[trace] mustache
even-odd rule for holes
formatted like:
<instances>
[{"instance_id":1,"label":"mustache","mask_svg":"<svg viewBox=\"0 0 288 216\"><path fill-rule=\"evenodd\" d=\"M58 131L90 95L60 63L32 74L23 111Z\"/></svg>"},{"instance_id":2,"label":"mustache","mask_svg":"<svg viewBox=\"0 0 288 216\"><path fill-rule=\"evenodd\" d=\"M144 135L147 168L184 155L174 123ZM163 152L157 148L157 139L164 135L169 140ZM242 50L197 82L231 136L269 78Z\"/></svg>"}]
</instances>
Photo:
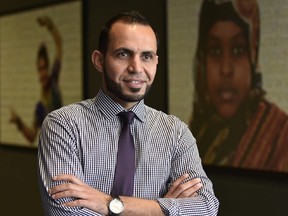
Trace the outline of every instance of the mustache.
<instances>
[{"instance_id":1,"label":"mustache","mask_svg":"<svg viewBox=\"0 0 288 216\"><path fill-rule=\"evenodd\" d=\"M136 81L137 82L148 82L149 80L147 76L139 75L126 75L123 77L123 81L128 82Z\"/></svg>"}]
</instances>

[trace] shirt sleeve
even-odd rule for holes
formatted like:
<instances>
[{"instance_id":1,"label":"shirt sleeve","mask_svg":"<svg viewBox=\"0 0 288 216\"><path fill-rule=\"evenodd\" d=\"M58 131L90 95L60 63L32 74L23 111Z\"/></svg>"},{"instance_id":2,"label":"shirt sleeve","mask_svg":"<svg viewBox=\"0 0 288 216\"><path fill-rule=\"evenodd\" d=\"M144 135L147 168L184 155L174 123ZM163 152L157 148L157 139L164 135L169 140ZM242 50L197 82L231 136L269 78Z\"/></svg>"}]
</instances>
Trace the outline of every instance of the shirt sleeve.
<instances>
[{"instance_id":1,"label":"shirt sleeve","mask_svg":"<svg viewBox=\"0 0 288 216\"><path fill-rule=\"evenodd\" d=\"M53 113L47 116L43 123L39 139L38 158L38 165L39 167L38 172L40 191L42 201L45 215L62 216L70 216L74 215L81 216L94 216L101 215L86 208L74 207L66 207L60 204L74 200L74 198L66 198L54 200L48 193L48 189L55 186L60 183L52 180L53 176L61 174L71 174L83 181L83 171L81 165L81 160L79 156L79 149L76 148L77 144L77 133L75 133L76 128L67 117L61 118Z\"/></svg>"},{"instance_id":2,"label":"shirt sleeve","mask_svg":"<svg viewBox=\"0 0 288 216\"><path fill-rule=\"evenodd\" d=\"M179 136L177 144L175 156L173 157L171 173L171 180L170 185L178 178L185 173L188 173L190 177L186 180L188 181L194 178L200 178L203 186L198 192L198 196L189 198L159 198L156 200L159 204L166 216L167 215L173 216L182 215L187 215L194 216L198 215L205 216L216 216L218 211L219 204L218 200L214 194L212 182L210 180L207 176L202 166L201 160L198 151L195 138L193 136L188 127L184 127L181 133L180 131L178 136Z\"/></svg>"}]
</instances>

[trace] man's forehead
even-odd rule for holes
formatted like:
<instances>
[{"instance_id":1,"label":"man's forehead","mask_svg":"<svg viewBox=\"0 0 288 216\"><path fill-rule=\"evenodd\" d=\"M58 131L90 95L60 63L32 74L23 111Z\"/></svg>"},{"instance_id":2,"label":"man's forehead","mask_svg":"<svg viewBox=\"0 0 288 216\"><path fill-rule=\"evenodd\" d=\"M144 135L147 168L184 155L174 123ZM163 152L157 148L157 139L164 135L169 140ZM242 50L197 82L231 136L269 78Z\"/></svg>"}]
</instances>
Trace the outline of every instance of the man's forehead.
<instances>
[{"instance_id":1,"label":"man's forehead","mask_svg":"<svg viewBox=\"0 0 288 216\"><path fill-rule=\"evenodd\" d=\"M141 49L141 52L149 52L151 51L156 52L157 48L157 45L156 36L152 28L148 25L144 25L136 23L130 24L129 23L117 22L112 27L109 36L109 42L108 46L112 46L114 50L115 49L126 49L134 51L136 51L136 49Z\"/></svg>"},{"instance_id":2,"label":"man's forehead","mask_svg":"<svg viewBox=\"0 0 288 216\"><path fill-rule=\"evenodd\" d=\"M125 33L125 31L129 31L129 33L133 33L132 32L136 33L140 31L141 32L145 31L146 35L151 34L156 40L156 36L154 31L150 25L146 25L139 23L128 23L121 21L117 21L119 22L115 22L111 27L110 32L109 30L109 35L117 35Z\"/></svg>"}]
</instances>

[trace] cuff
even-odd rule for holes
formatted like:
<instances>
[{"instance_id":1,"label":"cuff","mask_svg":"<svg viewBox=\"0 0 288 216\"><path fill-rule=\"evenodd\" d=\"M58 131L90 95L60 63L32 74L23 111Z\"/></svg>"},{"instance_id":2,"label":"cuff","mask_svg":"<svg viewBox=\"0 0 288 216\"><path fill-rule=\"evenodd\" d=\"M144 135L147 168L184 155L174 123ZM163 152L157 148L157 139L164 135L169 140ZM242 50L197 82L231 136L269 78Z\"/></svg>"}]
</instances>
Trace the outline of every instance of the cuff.
<instances>
[{"instance_id":1,"label":"cuff","mask_svg":"<svg viewBox=\"0 0 288 216\"><path fill-rule=\"evenodd\" d=\"M175 205L176 200L175 199L167 198L158 198L160 199L156 199L156 200L160 206L165 215L166 216L178 215L179 211L178 210L177 205Z\"/></svg>"}]
</instances>

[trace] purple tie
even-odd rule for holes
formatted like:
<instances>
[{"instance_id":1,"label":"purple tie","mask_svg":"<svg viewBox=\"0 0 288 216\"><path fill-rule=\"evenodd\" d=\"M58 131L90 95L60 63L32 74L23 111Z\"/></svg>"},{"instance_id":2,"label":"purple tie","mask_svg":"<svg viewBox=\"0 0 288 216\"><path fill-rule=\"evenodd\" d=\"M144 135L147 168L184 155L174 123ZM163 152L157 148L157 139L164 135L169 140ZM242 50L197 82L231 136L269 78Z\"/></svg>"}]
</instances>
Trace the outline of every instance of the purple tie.
<instances>
[{"instance_id":1,"label":"purple tie","mask_svg":"<svg viewBox=\"0 0 288 216\"><path fill-rule=\"evenodd\" d=\"M122 123L122 130L121 134L119 138L118 148L117 161L116 165L115 172L113 187L111 194L114 196L124 195L129 196L133 195L134 180L135 166L135 149L132 135L130 130L130 126L136 114L131 111L127 112L122 112L118 114L120 116Z\"/></svg>"}]
</instances>

